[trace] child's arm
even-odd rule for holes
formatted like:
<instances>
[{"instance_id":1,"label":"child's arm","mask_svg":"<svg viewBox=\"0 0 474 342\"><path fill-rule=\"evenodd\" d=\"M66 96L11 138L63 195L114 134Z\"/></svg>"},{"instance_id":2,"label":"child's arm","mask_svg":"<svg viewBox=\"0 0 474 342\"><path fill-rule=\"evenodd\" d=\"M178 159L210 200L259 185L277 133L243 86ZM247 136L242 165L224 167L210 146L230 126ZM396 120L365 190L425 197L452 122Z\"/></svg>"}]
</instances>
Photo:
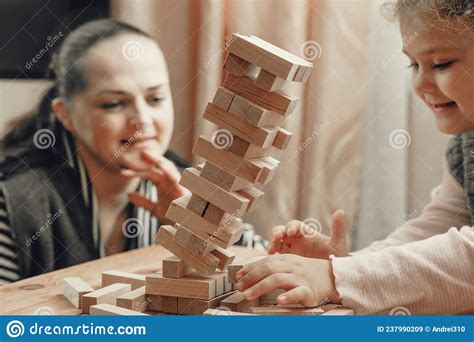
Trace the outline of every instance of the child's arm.
<instances>
[{"instance_id":1,"label":"child's arm","mask_svg":"<svg viewBox=\"0 0 474 342\"><path fill-rule=\"evenodd\" d=\"M464 227L461 229L451 228L448 232L423 240L395 247L390 247L378 252L365 254L347 258L333 258L332 263L337 289L341 296L343 304L356 309L357 314L369 314L391 309L398 306L406 307L413 314L458 314L474 311L474 227Z\"/></svg>"},{"instance_id":2,"label":"child's arm","mask_svg":"<svg viewBox=\"0 0 474 342\"><path fill-rule=\"evenodd\" d=\"M372 243L369 247L351 254L356 255L379 251L387 247L393 246L397 246L416 241L422 240L436 235L445 233L449 228L454 227L460 228L466 225L471 225L471 220L470 213L468 209L466 196L462 187L452 175L449 170L446 159L443 162L443 177L441 185L434 189L431 194L431 201L423 210L420 216L406 223L397 229L384 240Z\"/></svg>"}]
</instances>

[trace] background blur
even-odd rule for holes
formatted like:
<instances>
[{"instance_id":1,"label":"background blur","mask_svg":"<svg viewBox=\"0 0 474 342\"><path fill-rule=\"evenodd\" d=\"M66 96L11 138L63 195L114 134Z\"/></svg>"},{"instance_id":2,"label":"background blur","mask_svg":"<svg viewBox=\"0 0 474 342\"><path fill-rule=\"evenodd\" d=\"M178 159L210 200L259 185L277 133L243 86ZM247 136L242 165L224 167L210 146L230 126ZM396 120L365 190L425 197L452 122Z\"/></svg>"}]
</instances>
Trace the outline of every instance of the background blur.
<instances>
[{"instance_id":1,"label":"background blur","mask_svg":"<svg viewBox=\"0 0 474 342\"><path fill-rule=\"evenodd\" d=\"M148 0L74 1L2 0L0 7L0 20L3 32L0 37L0 133L5 131L7 122L21 117L22 113L32 108L49 84L44 72L50 56L41 52L47 46L52 46L49 53L72 28L89 19L102 16L111 16L144 29L154 37L163 49L169 65L176 117L174 137L171 148L187 159L197 162L191 151L194 141L200 134L212 132L213 126L200 117L223 78L222 63L227 53L225 44L232 32L255 35L315 63L315 68L309 82L303 86L295 83L287 91L301 98L298 107L284 126L295 134L288 149L274 156L282 162L276 176L264 189L264 201L257 210L246 216L246 221L253 223L260 234L269 238L273 226L294 219L317 219L327 234L331 213L340 207L346 211L354 249L364 247L372 241L383 238L397 227L420 214L423 206L428 202L430 190L441 181L441 163L449 136L439 133L429 110L415 98L410 88L410 72L406 67L409 61L401 52L402 45L397 23L389 22L381 13L381 0L267 0Z\"/></svg>"}]
</instances>

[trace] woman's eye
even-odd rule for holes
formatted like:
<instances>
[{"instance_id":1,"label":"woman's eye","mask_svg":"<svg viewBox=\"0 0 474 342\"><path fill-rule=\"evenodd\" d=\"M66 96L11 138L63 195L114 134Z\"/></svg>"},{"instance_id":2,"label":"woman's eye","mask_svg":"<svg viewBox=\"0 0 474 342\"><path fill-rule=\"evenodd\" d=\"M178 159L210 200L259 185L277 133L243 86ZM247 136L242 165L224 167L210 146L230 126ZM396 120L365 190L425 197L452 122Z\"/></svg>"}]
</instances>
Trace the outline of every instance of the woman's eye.
<instances>
[{"instance_id":1,"label":"woman's eye","mask_svg":"<svg viewBox=\"0 0 474 342\"><path fill-rule=\"evenodd\" d=\"M116 109L126 104L126 101L120 101L116 102L106 103L102 104L102 108L105 109L109 110L112 109Z\"/></svg>"},{"instance_id":2,"label":"woman's eye","mask_svg":"<svg viewBox=\"0 0 474 342\"><path fill-rule=\"evenodd\" d=\"M448 68L452 65L453 61L450 61L448 62L436 64L433 65L433 68L440 70L444 70Z\"/></svg>"},{"instance_id":3,"label":"woman's eye","mask_svg":"<svg viewBox=\"0 0 474 342\"><path fill-rule=\"evenodd\" d=\"M416 63L412 62L411 64L406 67L409 68L414 68L416 70L418 69L419 65Z\"/></svg>"},{"instance_id":4,"label":"woman's eye","mask_svg":"<svg viewBox=\"0 0 474 342\"><path fill-rule=\"evenodd\" d=\"M154 97L150 99L149 102L153 104L157 104L163 101L165 99L161 97Z\"/></svg>"}]
</instances>

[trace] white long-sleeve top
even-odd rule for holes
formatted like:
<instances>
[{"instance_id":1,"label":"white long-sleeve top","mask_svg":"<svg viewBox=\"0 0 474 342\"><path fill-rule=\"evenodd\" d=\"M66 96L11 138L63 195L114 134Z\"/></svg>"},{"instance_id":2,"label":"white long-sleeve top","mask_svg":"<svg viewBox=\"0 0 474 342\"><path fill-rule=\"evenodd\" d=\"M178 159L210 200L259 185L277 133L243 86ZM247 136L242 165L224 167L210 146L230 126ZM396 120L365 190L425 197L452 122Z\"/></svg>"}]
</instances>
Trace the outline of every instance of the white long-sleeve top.
<instances>
[{"instance_id":1,"label":"white long-sleeve top","mask_svg":"<svg viewBox=\"0 0 474 342\"><path fill-rule=\"evenodd\" d=\"M348 257L331 257L336 283L336 287L341 296L344 305L355 309L357 315L376 314L387 314L391 311L407 311L411 314L459 314L474 313L474 229L471 225L470 213L467 204L467 198L462 187L452 175L445 159L442 183L432 191L430 203L425 207L419 217L406 223L384 240L375 242L363 250L353 253Z\"/></svg>"}]
</instances>

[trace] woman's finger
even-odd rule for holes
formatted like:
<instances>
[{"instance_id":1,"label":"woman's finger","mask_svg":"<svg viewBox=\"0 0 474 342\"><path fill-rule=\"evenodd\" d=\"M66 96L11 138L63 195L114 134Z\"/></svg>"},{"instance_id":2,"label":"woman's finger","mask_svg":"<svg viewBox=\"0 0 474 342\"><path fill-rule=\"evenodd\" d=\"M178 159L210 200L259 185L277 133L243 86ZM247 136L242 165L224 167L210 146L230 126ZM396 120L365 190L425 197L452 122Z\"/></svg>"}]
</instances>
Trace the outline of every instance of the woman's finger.
<instances>
[{"instance_id":1,"label":"woman's finger","mask_svg":"<svg viewBox=\"0 0 474 342\"><path fill-rule=\"evenodd\" d=\"M136 206L138 207L142 207L150 211L155 216L159 219L161 220L164 218L165 214L165 210L160 203L161 202L153 202L147 198L143 196L138 193L130 193L128 196L130 202Z\"/></svg>"},{"instance_id":2,"label":"woman's finger","mask_svg":"<svg viewBox=\"0 0 474 342\"><path fill-rule=\"evenodd\" d=\"M298 303L306 307L313 307L319 304L314 296L314 293L310 287L304 285L300 285L284 293L277 297L278 304L287 304Z\"/></svg>"},{"instance_id":3,"label":"woman's finger","mask_svg":"<svg viewBox=\"0 0 474 342\"><path fill-rule=\"evenodd\" d=\"M286 235L290 236L294 236L299 232L300 228L303 223L301 221L295 220L290 220L286 225Z\"/></svg>"}]
</instances>

